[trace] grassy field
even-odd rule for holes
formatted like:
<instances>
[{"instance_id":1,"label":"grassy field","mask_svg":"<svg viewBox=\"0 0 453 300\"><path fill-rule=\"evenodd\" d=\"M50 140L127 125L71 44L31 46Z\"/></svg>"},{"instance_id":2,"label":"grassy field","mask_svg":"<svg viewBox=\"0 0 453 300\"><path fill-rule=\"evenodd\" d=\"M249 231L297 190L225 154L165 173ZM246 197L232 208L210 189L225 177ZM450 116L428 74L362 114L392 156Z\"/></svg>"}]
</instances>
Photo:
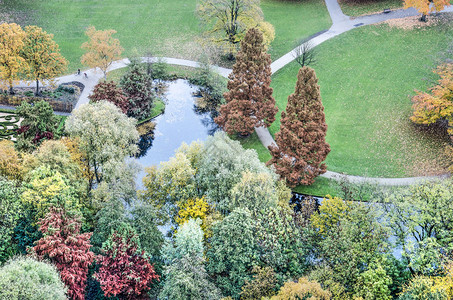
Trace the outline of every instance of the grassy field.
<instances>
[{"instance_id":1,"label":"grassy field","mask_svg":"<svg viewBox=\"0 0 453 300\"><path fill-rule=\"evenodd\" d=\"M386 25L371 26L355 29L319 46L318 64L314 67L318 75L328 128L327 138L332 150L326 160L329 170L348 174L377 177L396 177L422 175L443 172L443 150L447 140L445 136L424 131L414 126L409 120L411 113L411 96L415 94L413 89L426 90L432 83L427 78L434 80L434 75L431 71L435 64L435 58L439 52L445 50L453 32L444 24L429 28L406 31L398 29L391 29ZM280 110L285 109L288 95L293 92L297 73L299 68L294 62L273 76L274 95ZM272 134L279 131L279 113L277 119L270 129ZM261 157L265 157L264 149L257 147Z\"/></svg>"},{"instance_id":2,"label":"grassy field","mask_svg":"<svg viewBox=\"0 0 453 300\"><path fill-rule=\"evenodd\" d=\"M394 9L403 8L403 0L368 0L364 1L360 0L339 0L340 5L343 12L345 14L352 17L357 16L375 13L379 13L383 11L383 10L387 8Z\"/></svg>"},{"instance_id":3,"label":"grassy field","mask_svg":"<svg viewBox=\"0 0 453 300\"><path fill-rule=\"evenodd\" d=\"M55 39L60 46L62 53L69 61L68 73L71 73L81 67L80 60L83 51L79 46L88 39L84 34L87 27L92 25L99 29L115 29L118 33L114 36L119 39L125 50L123 56L152 54L156 55L197 60L204 51L198 44L198 38L201 31L198 20L195 15L197 0L173 0L169 1L155 0L151 1L139 0L131 0L126 2L119 0L82 0L74 1L52 0L3 0L0 9L0 18L10 22L16 22L22 25L37 25L43 27L46 31L55 35ZM262 5L266 20L274 25L276 33L276 38L271 50L272 56L275 58L291 50L294 46L295 41L330 27L330 19L323 0L289 1L265 0Z\"/></svg>"},{"instance_id":4,"label":"grassy field","mask_svg":"<svg viewBox=\"0 0 453 300\"><path fill-rule=\"evenodd\" d=\"M269 50L272 59L274 60L280 57L296 47L296 43L302 39L310 36L320 31L329 29L332 23L326 7L323 0L262 0L261 5L266 21L270 22L275 27L275 38Z\"/></svg>"}]
</instances>

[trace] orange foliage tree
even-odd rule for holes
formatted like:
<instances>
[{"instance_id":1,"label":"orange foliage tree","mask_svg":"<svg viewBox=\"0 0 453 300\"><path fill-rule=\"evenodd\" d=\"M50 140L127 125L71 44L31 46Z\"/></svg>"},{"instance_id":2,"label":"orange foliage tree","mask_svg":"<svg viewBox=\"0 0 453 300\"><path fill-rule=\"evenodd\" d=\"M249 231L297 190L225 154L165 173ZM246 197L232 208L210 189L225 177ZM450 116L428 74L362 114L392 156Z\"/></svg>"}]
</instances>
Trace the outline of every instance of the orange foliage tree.
<instances>
[{"instance_id":1,"label":"orange foliage tree","mask_svg":"<svg viewBox=\"0 0 453 300\"><path fill-rule=\"evenodd\" d=\"M448 0L406 0L404 2L405 4L405 8L413 7L417 9L419 13L422 13L421 21L426 22L426 16L431 12L433 12L438 11L436 12L442 11L445 7L450 5L450 1Z\"/></svg>"},{"instance_id":2,"label":"orange foliage tree","mask_svg":"<svg viewBox=\"0 0 453 300\"><path fill-rule=\"evenodd\" d=\"M433 124L439 121L446 121L448 125L448 132L451 137L453 133L453 64L445 64L438 67L434 72L440 76L438 84L430 89L430 93L421 92L417 92L417 95L412 98L413 104L413 114L410 118L414 123L428 125Z\"/></svg>"},{"instance_id":3,"label":"orange foliage tree","mask_svg":"<svg viewBox=\"0 0 453 300\"><path fill-rule=\"evenodd\" d=\"M287 180L288 185L293 187L300 184L308 185L313 183L315 177L326 171L326 166L323 162L330 151L330 147L325 139L327 130L327 126L325 121L324 108L321 101L319 86L318 87L315 71L308 67L304 67L299 70L295 92L288 97L286 112L282 112L280 130L275 137L277 146L273 145L269 147L272 157L268 164L274 164L276 172Z\"/></svg>"},{"instance_id":4,"label":"orange foliage tree","mask_svg":"<svg viewBox=\"0 0 453 300\"><path fill-rule=\"evenodd\" d=\"M227 87L229 91L224 94L226 104L221 106L220 111L220 115L214 120L229 134L233 134L238 133L244 136L248 135L253 132L254 128L262 126L269 127L274 121L278 109L275 104L275 100L272 95L273 90L270 86L271 80L270 55L266 53L265 46L263 42L263 35L259 29L252 28L248 30L244 39L241 43L241 48L237 55L233 71L229 76L229 81Z\"/></svg>"},{"instance_id":5,"label":"orange foliage tree","mask_svg":"<svg viewBox=\"0 0 453 300\"><path fill-rule=\"evenodd\" d=\"M13 84L19 80L19 72L24 69L26 65L25 60L21 57L20 52L24 45L25 33L20 26L14 23L4 23L0 25L0 88L9 87L10 94L14 94L13 88Z\"/></svg>"},{"instance_id":6,"label":"orange foliage tree","mask_svg":"<svg viewBox=\"0 0 453 300\"><path fill-rule=\"evenodd\" d=\"M49 34L41 29L43 28L35 26L27 26L25 29L26 36L24 42L24 46L21 52L21 55L25 60L27 64L27 76L28 78L36 81L36 90L35 94L39 96L39 80L51 80L64 72L68 63L65 58L61 55L59 47L53 39L53 34Z\"/></svg>"},{"instance_id":7,"label":"orange foliage tree","mask_svg":"<svg viewBox=\"0 0 453 300\"><path fill-rule=\"evenodd\" d=\"M81 48L86 50L87 52L82 56L81 60L82 64L89 66L91 68L100 68L104 74L104 78L106 78L107 69L114 61L120 59L123 49L120 45L119 40L111 36L117 32L114 30L96 30L94 26L90 26L85 32L89 39L89 41L82 44Z\"/></svg>"}]
</instances>

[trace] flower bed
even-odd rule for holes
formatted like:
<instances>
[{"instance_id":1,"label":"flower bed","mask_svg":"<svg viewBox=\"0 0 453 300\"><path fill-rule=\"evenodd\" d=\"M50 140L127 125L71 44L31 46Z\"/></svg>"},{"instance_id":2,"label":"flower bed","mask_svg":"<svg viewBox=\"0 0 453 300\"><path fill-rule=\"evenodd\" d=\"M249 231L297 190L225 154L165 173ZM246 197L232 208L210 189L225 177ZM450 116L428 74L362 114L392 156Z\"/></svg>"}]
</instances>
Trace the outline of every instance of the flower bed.
<instances>
[{"instance_id":1,"label":"flower bed","mask_svg":"<svg viewBox=\"0 0 453 300\"><path fill-rule=\"evenodd\" d=\"M24 101L31 103L37 102L42 100L47 101L54 111L70 113L75 106L84 87L84 85L78 82L71 82L59 85L56 89L52 89L44 88L41 92L42 96L34 96L34 88L15 88L16 95L10 95L6 92L0 93L0 105L15 106L19 106Z\"/></svg>"}]
</instances>

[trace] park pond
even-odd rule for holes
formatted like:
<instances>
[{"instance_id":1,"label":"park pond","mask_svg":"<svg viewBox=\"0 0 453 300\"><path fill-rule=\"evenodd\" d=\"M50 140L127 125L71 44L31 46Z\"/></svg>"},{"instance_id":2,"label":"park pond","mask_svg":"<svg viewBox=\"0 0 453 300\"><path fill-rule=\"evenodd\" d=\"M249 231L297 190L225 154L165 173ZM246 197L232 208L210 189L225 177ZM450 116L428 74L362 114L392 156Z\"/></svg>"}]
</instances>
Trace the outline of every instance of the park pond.
<instances>
[{"instance_id":1,"label":"park pond","mask_svg":"<svg viewBox=\"0 0 453 300\"><path fill-rule=\"evenodd\" d=\"M154 139L140 145L140 156L136 159L144 168L154 165L158 165L163 161L168 161L174 154L176 149L180 147L183 142L189 144L193 141L199 140L203 141L217 130L217 126L213 121L209 112L198 112L195 106L195 96L193 95L198 89L198 87L191 85L187 80L180 79L168 82L165 93L165 100L166 104L164 113L153 120L156 124L154 132ZM142 170L137 179L137 185L141 187L145 171Z\"/></svg>"}]
</instances>

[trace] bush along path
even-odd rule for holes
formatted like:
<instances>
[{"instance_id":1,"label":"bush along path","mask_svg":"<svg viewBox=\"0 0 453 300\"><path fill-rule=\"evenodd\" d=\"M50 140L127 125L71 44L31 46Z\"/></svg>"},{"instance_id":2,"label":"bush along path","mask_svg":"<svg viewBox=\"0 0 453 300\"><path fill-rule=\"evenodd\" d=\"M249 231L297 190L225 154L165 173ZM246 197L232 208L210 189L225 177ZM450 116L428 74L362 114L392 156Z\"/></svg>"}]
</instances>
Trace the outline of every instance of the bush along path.
<instances>
[{"instance_id":1,"label":"bush along path","mask_svg":"<svg viewBox=\"0 0 453 300\"><path fill-rule=\"evenodd\" d=\"M419 15L419 14L414 8L394 10L386 14L383 13L363 16L353 19L348 16L344 15L337 0L325 0L326 5L332 21L332 25L329 30L311 39L310 42L313 47L343 33L358 27L378 23L391 19L395 19ZM348 175L335 172L328 171L320 176L331 179L338 180L347 180L352 183L369 183L394 186L415 184L424 181L440 180L448 177L450 175L422 177L392 178L377 178ZM94 69L89 69L81 72L80 76L76 74L63 76L56 79L56 83L59 84L74 81L78 81L85 85L85 87L75 107L75 109L89 102L89 96L97 83L103 78L103 73ZM294 60L296 48L278 59L271 64L272 74L276 72ZM254 129L264 147L268 148L268 146L275 143L274 139L267 128L261 127ZM181 59L165 57L159 57L162 61L168 64L192 67L196 68L200 66L199 62ZM111 71L126 67L130 62L128 58L113 62L108 71ZM211 67L222 76L227 79L232 70L216 66ZM142 62L153 62L157 61L158 57L142 57ZM444 9L443 12L453 12L453 5ZM22 82L15 86L29 86L29 82ZM43 82L43 86L48 85L48 82Z\"/></svg>"}]
</instances>

